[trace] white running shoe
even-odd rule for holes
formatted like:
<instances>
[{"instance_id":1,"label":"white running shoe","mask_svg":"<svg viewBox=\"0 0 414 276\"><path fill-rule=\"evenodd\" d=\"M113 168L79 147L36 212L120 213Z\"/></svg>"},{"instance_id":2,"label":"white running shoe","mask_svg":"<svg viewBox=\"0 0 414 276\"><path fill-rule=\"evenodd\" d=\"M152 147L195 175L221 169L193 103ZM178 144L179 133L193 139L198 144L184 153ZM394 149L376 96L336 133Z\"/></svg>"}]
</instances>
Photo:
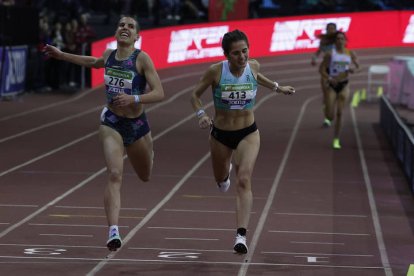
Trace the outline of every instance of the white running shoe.
<instances>
[{"instance_id":1,"label":"white running shoe","mask_svg":"<svg viewBox=\"0 0 414 276\"><path fill-rule=\"evenodd\" d=\"M229 188L231 183L230 182L230 173L232 169L232 163L230 163L229 172L229 174L226 180L222 182L218 183L217 182L218 187L221 192L227 192Z\"/></svg>"},{"instance_id":2,"label":"white running shoe","mask_svg":"<svg viewBox=\"0 0 414 276\"><path fill-rule=\"evenodd\" d=\"M237 234L235 242L234 249L235 253L240 254L246 254L248 250L248 248L246 244L246 237L239 234Z\"/></svg>"}]
</instances>

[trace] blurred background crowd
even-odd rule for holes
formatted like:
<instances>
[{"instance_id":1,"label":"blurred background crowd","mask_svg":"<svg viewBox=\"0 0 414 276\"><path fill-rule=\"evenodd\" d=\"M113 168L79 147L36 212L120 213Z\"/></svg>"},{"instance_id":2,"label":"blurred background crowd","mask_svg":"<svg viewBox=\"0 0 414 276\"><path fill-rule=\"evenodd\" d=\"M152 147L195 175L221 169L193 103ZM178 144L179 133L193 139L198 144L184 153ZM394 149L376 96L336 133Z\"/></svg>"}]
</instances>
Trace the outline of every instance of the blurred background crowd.
<instances>
[{"instance_id":1,"label":"blurred background crowd","mask_svg":"<svg viewBox=\"0 0 414 276\"><path fill-rule=\"evenodd\" d=\"M28 71L26 85L28 91L45 92L53 90L66 91L76 91L81 85L80 73L81 67L45 57L41 51L45 44L51 44L67 52L79 54L90 54L90 45L93 41L113 35L117 22L121 15L135 16L138 20L142 29L146 29L181 24L209 22L209 0L0 0L0 8L3 12L0 30L0 35L7 33L6 28L14 27L7 19L9 7L29 8L35 11L38 24L36 31L36 41L27 43L29 47ZM294 15L389 10L414 9L414 0L408 0L283 0L248 0L249 10L249 18L259 18L289 16ZM0 46L13 45L13 41L4 34L0 38ZM18 32L25 32L26 26L22 27ZM88 78L86 78L86 87L88 84ZM228 0L233 2L238 0ZM11 16L16 17L16 13Z\"/></svg>"}]
</instances>

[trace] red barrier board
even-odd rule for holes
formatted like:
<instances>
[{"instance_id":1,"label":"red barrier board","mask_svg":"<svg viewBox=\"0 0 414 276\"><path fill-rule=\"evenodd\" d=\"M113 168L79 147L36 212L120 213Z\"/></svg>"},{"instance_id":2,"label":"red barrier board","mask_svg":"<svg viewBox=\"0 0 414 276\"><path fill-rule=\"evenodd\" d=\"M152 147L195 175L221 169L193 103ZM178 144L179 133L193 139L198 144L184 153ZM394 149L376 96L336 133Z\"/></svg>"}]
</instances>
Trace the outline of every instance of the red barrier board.
<instances>
[{"instance_id":1,"label":"red barrier board","mask_svg":"<svg viewBox=\"0 0 414 276\"><path fill-rule=\"evenodd\" d=\"M362 48L374 48L408 46L414 46L414 11L392 11L390 12L372 12L341 14L332 14L304 16L221 22L202 24L178 26L148 30L144 30L140 32L141 37L136 46L149 54L158 69L197 63L218 61L223 59L221 44L222 37L226 32L236 29L241 29L248 36L250 44L250 57L255 57L314 52L320 44L317 35L324 32L327 23L332 22L336 23L339 30L346 32L348 39L348 47L353 49ZM108 38L92 43L92 56L101 56L104 50L109 47L116 48L115 38ZM103 83L103 69L92 70L92 87Z\"/></svg>"}]
</instances>

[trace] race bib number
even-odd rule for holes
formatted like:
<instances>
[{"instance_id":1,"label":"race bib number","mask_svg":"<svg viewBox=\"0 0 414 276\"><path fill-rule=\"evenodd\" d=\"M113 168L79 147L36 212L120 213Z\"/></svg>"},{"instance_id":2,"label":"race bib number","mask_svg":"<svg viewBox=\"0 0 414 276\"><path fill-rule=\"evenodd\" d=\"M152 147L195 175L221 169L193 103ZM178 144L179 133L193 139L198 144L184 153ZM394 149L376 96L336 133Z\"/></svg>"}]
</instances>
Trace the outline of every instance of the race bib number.
<instances>
[{"instance_id":1,"label":"race bib number","mask_svg":"<svg viewBox=\"0 0 414 276\"><path fill-rule=\"evenodd\" d=\"M222 90L221 97L222 103L229 105L230 109L240 109L244 108L244 106L248 104L255 98L256 94L253 88L253 84L250 83L246 84L221 84L221 92Z\"/></svg>"},{"instance_id":2,"label":"race bib number","mask_svg":"<svg viewBox=\"0 0 414 276\"><path fill-rule=\"evenodd\" d=\"M106 88L107 86L107 94L108 98L111 98L117 94L121 93L130 94L131 94L133 78L134 78L134 73L131 71L127 71L119 70L111 68L106 68L104 77Z\"/></svg>"},{"instance_id":3,"label":"race bib number","mask_svg":"<svg viewBox=\"0 0 414 276\"><path fill-rule=\"evenodd\" d=\"M346 72L349 68L349 62L345 61L337 61L332 64L331 72L333 75L337 75L341 73Z\"/></svg>"}]
</instances>

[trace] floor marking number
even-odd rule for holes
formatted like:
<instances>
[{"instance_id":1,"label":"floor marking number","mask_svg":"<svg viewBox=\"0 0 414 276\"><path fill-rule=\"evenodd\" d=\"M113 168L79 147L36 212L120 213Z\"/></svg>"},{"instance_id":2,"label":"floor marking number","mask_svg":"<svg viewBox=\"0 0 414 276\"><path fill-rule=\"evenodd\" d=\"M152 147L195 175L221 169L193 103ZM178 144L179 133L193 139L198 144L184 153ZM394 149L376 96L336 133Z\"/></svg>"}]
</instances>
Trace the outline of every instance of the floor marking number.
<instances>
[{"instance_id":1,"label":"floor marking number","mask_svg":"<svg viewBox=\"0 0 414 276\"><path fill-rule=\"evenodd\" d=\"M326 262L328 261L317 260L320 259L327 259L327 257L314 257L308 256L307 259L308 263L315 263Z\"/></svg>"},{"instance_id":2,"label":"floor marking number","mask_svg":"<svg viewBox=\"0 0 414 276\"><path fill-rule=\"evenodd\" d=\"M52 248L28 248L24 250L24 254L33 255L59 255L67 251L66 249L62 249L56 248L58 249Z\"/></svg>"},{"instance_id":3,"label":"floor marking number","mask_svg":"<svg viewBox=\"0 0 414 276\"><path fill-rule=\"evenodd\" d=\"M171 259L182 258L197 259L201 253L185 252L160 252L158 256L160 258L166 258Z\"/></svg>"}]
</instances>

